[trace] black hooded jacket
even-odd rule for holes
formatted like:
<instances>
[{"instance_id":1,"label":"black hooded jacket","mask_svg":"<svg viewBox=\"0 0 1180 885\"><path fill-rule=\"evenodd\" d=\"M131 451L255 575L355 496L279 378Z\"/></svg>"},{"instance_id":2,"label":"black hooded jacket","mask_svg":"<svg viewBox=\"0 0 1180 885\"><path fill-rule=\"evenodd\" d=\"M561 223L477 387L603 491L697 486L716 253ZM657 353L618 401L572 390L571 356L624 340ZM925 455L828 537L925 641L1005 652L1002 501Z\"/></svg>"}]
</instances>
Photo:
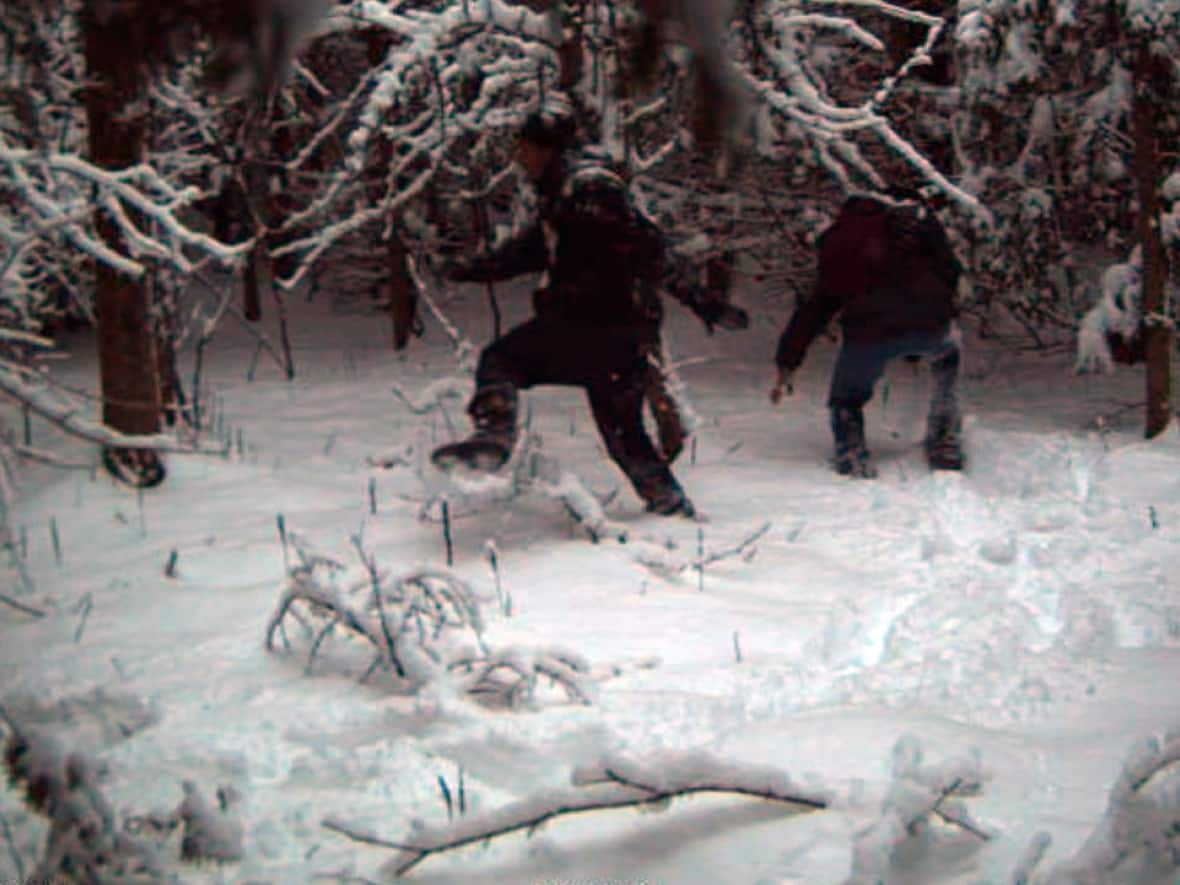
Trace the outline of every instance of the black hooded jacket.
<instances>
[{"instance_id":1,"label":"black hooded jacket","mask_svg":"<svg viewBox=\"0 0 1180 885\"><path fill-rule=\"evenodd\" d=\"M659 228L633 202L624 181L610 168L609 158L592 149L567 151L538 185L538 219L530 227L488 255L476 259L452 275L457 280L499 280L532 272L547 271L535 300L539 312L549 312L578 325L658 325L662 318L661 289L689 307L709 325L727 308L723 294L708 292L687 260L673 252Z\"/></svg>"},{"instance_id":2,"label":"black hooded jacket","mask_svg":"<svg viewBox=\"0 0 1180 885\"><path fill-rule=\"evenodd\" d=\"M818 246L819 256L818 278L813 295L796 309L778 343L776 366L793 372L803 361L811 342L838 313L845 341L886 341L914 333L936 331L948 325L956 314L955 300L960 268L944 230L927 205L915 200L893 200L888 197L854 196L845 202L835 222L821 235Z\"/></svg>"}]
</instances>

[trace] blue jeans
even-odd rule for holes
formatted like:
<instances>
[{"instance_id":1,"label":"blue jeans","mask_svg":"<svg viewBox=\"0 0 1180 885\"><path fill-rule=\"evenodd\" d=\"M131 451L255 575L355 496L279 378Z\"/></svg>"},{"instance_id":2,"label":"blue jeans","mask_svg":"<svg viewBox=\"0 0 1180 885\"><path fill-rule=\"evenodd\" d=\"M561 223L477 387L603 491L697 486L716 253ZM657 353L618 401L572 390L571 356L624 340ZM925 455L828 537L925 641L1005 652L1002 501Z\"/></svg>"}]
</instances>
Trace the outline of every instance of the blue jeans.
<instances>
[{"instance_id":1,"label":"blue jeans","mask_svg":"<svg viewBox=\"0 0 1180 885\"><path fill-rule=\"evenodd\" d=\"M957 381L960 358L959 333L954 325L932 332L913 333L902 337L873 342L845 341L842 345L832 375L828 403L834 417L838 411L859 414L863 406L872 398L875 386L891 360L912 355L925 357L929 363L934 383L927 428L927 442L957 438L961 425L957 388ZM840 446L839 432L834 421L833 428Z\"/></svg>"}]
</instances>

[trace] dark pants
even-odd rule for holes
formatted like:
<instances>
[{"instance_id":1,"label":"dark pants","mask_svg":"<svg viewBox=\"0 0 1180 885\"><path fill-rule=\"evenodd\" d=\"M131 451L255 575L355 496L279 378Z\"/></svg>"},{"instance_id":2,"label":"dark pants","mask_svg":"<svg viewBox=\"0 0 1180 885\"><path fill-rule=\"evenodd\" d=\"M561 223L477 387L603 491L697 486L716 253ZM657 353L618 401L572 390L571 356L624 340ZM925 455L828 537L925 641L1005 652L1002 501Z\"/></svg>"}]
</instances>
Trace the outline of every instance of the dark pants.
<instances>
[{"instance_id":1,"label":"dark pants","mask_svg":"<svg viewBox=\"0 0 1180 885\"><path fill-rule=\"evenodd\" d=\"M684 493L643 427L642 410L652 367L647 355L658 331L648 326L577 326L559 317L539 316L522 323L488 346L482 353L476 373L476 400L483 391L529 388L540 385L576 386L585 389L596 424L612 460L622 469L640 497L657 510L682 501Z\"/></svg>"},{"instance_id":2,"label":"dark pants","mask_svg":"<svg viewBox=\"0 0 1180 885\"><path fill-rule=\"evenodd\" d=\"M855 418L873 395L874 389L890 361L910 355L926 357L930 366L934 385L927 425L927 443L958 437L961 421L957 391L957 383L960 355L957 331L952 326L933 332L916 333L881 341L844 341L832 374L828 403L833 415L833 430L838 451L841 446L841 415L850 413Z\"/></svg>"}]
</instances>

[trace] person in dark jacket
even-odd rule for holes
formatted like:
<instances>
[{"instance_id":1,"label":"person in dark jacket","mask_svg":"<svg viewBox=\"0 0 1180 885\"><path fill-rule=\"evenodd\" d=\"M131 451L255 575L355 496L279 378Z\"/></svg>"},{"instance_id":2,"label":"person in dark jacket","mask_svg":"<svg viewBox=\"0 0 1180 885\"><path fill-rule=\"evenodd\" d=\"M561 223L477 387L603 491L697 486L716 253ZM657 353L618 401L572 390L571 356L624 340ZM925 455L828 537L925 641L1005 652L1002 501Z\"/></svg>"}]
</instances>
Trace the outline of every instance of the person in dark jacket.
<instances>
[{"instance_id":1,"label":"person in dark jacket","mask_svg":"<svg viewBox=\"0 0 1180 885\"><path fill-rule=\"evenodd\" d=\"M842 330L842 343L833 372L828 399L837 473L868 478L877 475L865 442L863 409L889 362L899 357L926 357L935 381L924 446L931 469L959 470L963 467L957 385L960 351L955 302L960 268L945 232L931 210L916 192L897 191L892 195L854 196L845 201L835 222L820 236L818 277L813 296L796 308L778 343L775 361L779 372L770 397L776 404L791 387L792 373L800 366L813 339L838 315Z\"/></svg>"},{"instance_id":2,"label":"person in dark jacket","mask_svg":"<svg viewBox=\"0 0 1180 885\"><path fill-rule=\"evenodd\" d=\"M518 390L543 384L584 387L605 447L652 513L694 516L694 507L643 427L642 408L654 372L662 316L661 289L668 292L696 312L709 327L746 328L747 313L701 286L691 268L671 251L658 227L634 205L627 187L601 152L576 146L576 127L570 112L560 106L531 113L521 130L516 158L538 190L538 218L534 225L493 252L450 270L451 279L474 281L503 279L535 271L545 271L534 297L534 316L492 343L482 353L476 370L476 390L467 408L476 429L468 439L440 447L432 456L435 465L447 470L458 464L482 470L498 470L510 457L517 435Z\"/></svg>"}]
</instances>

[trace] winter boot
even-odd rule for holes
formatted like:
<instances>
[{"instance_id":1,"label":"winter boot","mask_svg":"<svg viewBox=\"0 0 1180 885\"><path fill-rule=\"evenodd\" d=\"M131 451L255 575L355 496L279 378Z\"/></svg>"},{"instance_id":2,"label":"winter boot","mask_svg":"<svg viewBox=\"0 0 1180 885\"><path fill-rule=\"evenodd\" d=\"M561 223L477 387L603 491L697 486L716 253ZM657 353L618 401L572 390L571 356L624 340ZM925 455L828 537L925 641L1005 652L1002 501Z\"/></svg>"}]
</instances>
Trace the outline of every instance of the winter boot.
<instances>
[{"instance_id":1,"label":"winter boot","mask_svg":"<svg viewBox=\"0 0 1180 885\"><path fill-rule=\"evenodd\" d=\"M682 490L677 487L665 490L647 500L645 511L665 516L679 515L693 520L696 516L695 507Z\"/></svg>"},{"instance_id":2,"label":"winter boot","mask_svg":"<svg viewBox=\"0 0 1180 885\"><path fill-rule=\"evenodd\" d=\"M662 464L654 469L647 471L641 471L639 475L632 474L632 480L637 492L646 503L646 512L667 516L681 515L691 519L695 517L696 513L694 506L670 471Z\"/></svg>"},{"instance_id":3,"label":"winter boot","mask_svg":"<svg viewBox=\"0 0 1180 885\"><path fill-rule=\"evenodd\" d=\"M965 461L961 447L957 428L932 426L924 442L929 467L933 470L941 470L958 471L963 469Z\"/></svg>"},{"instance_id":4,"label":"winter boot","mask_svg":"<svg viewBox=\"0 0 1180 885\"><path fill-rule=\"evenodd\" d=\"M878 475L865 442L863 413L861 409L842 406L834 406L831 411L831 424L835 445L835 469L838 474L858 478L872 479Z\"/></svg>"},{"instance_id":5,"label":"winter boot","mask_svg":"<svg viewBox=\"0 0 1180 885\"><path fill-rule=\"evenodd\" d=\"M478 389L467 409L476 430L466 439L439 447L431 455L432 462L441 470L448 471L459 465L478 472L495 472L509 459L515 444L517 417L517 392L513 386L501 384Z\"/></svg>"},{"instance_id":6,"label":"winter boot","mask_svg":"<svg viewBox=\"0 0 1180 885\"><path fill-rule=\"evenodd\" d=\"M932 414L926 428L926 464L930 464L930 470L963 470L963 448L959 443L959 433L961 422L956 411L946 414L938 413Z\"/></svg>"}]
</instances>

